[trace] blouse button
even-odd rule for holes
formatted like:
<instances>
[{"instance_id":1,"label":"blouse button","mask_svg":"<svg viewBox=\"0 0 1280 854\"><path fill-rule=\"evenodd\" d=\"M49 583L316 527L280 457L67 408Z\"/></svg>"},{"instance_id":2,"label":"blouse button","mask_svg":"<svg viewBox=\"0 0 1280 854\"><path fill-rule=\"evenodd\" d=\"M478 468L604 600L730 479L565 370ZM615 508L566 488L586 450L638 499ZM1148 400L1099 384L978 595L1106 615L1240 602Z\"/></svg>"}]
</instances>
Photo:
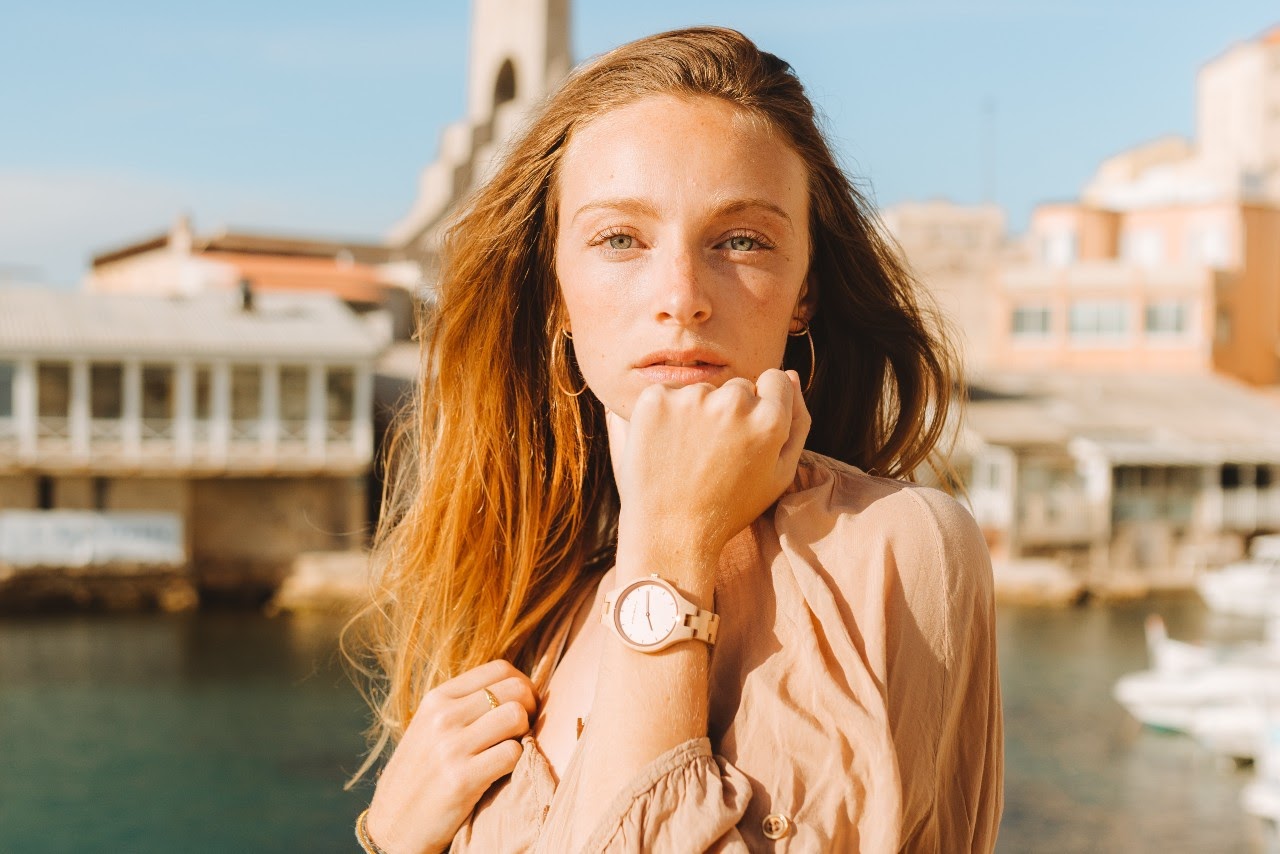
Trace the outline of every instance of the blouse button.
<instances>
[{"instance_id":1,"label":"blouse button","mask_svg":"<svg viewBox=\"0 0 1280 854\"><path fill-rule=\"evenodd\" d=\"M766 816L762 823L762 830L765 837L771 840L781 839L789 834L793 826L791 819L786 814L773 813Z\"/></svg>"}]
</instances>

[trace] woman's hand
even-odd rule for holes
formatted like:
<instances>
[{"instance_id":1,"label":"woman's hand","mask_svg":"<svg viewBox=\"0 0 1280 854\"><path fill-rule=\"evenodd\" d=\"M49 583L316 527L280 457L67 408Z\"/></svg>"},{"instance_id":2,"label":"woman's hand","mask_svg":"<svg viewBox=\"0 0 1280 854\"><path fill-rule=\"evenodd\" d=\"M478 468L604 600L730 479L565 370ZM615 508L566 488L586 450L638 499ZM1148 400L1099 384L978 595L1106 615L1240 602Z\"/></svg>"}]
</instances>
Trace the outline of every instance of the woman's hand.
<instances>
[{"instance_id":1,"label":"woman's hand","mask_svg":"<svg viewBox=\"0 0 1280 854\"><path fill-rule=\"evenodd\" d=\"M811 424L796 372L767 369L755 383L737 377L716 388L705 383L676 388L651 385L638 396L629 423L609 413L610 440L621 503L619 543L642 540L662 550L675 550L714 564L725 544L776 500L792 481Z\"/></svg>"},{"instance_id":2,"label":"woman's hand","mask_svg":"<svg viewBox=\"0 0 1280 854\"><path fill-rule=\"evenodd\" d=\"M536 709L535 691L530 679L506 661L497 660L483 664L437 686L426 695L379 778L366 824L370 837L389 854L415 854L443 851L491 783L512 771L523 750L519 738L528 731ZM500 704L493 709L484 689L492 693Z\"/></svg>"}]
</instances>

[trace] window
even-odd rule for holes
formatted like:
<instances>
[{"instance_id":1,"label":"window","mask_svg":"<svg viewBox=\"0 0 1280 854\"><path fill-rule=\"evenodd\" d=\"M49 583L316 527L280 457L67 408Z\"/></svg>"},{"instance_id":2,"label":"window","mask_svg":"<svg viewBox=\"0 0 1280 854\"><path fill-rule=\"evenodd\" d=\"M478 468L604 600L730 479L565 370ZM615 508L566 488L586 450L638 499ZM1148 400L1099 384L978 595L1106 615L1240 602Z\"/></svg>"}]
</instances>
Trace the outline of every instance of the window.
<instances>
[{"instance_id":1,"label":"window","mask_svg":"<svg viewBox=\"0 0 1280 854\"><path fill-rule=\"evenodd\" d=\"M1051 325L1051 311L1049 307L1040 305L1015 306L1012 316L1011 332L1015 338L1042 338L1049 336Z\"/></svg>"},{"instance_id":2,"label":"window","mask_svg":"<svg viewBox=\"0 0 1280 854\"><path fill-rule=\"evenodd\" d=\"M1166 256L1163 233L1152 228L1130 229L1122 234L1120 242L1120 256L1125 260L1143 266L1155 266L1166 262Z\"/></svg>"},{"instance_id":3,"label":"window","mask_svg":"<svg viewBox=\"0 0 1280 854\"><path fill-rule=\"evenodd\" d=\"M1186 258L1188 262L1216 268L1223 268L1229 265L1231 258L1230 244L1226 228L1222 226L1212 226L1200 225L1188 229L1186 236Z\"/></svg>"},{"instance_id":4,"label":"window","mask_svg":"<svg viewBox=\"0 0 1280 854\"><path fill-rule=\"evenodd\" d=\"M1242 467L1238 464L1227 463L1222 466L1220 477L1220 486L1224 489L1235 489L1240 487L1243 481L1242 472Z\"/></svg>"},{"instance_id":5,"label":"window","mask_svg":"<svg viewBox=\"0 0 1280 854\"><path fill-rule=\"evenodd\" d=\"M93 419L121 419L123 412L123 366L118 363L108 363L106 364L93 364L90 368L90 414Z\"/></svg>"},{"instance_id":6,"label":"window","mask_svg":"<svg viewBox=\"0 0 1280 854\"><path fill-rule=\"evenodd\" d=\"M494 90L494 105L495 109L503 104L514 100L517 94L517 82L514 64L508 59L503 62L496 79Z\"/></svg>"},{"instance_id":7,"label":"window","mask_svg":"<svg viewBox=\"0 0 1280 854\"><path fill-rule=\"evenodd\" d=\"M1080 301L1071 306L1069 318L1069 328L1072 337L1081 339L1102 338L1121 338L1129 333L1129 304L1121 301Z\"/></svg>"},{"instance_id":8,"label":"window","mask_svg":"<svg viewBox=\"0 0 1280 854\"><path fill-rule=\"evenodd\" d=\"M257 421L261 416L261 379L259 367L255 365L235 365L231 372L231 416L234 421Z\"/></svg>"},{"instance_id":9,"label":"window","mask_svg":"<svg viewBox=\"0 0 1280 854\"><path fill-rule=\"evenodd\" d=\"M211 418L212 406L212 393L211 370L206 364L194 367L194 418L204 422Z\"/></svg>"},{"instance_id":10,"label":"window","mask_svg":"<svg viewBox=\"0 0 1280 854\"><path fill-rule=\"evenodd\" d=\"M280 370L280 418L285 421L305 421L308 416L308 383L307 368L300 366L282 366Z\"/></svg>"},{"instance_id":11,"label":"window","mask_svg":"<svg viewBox=\"0 0 1280 854\"><path fill-rule=\"evenodd\" d=\"M163 420L172 418L173 408L173 371L167 366L149 365L142 368L142 417L147 420Z\"/></svg>"},{"instance_id":12,"label":"window","mask_svg":"<svg viewBox=\"0 0 1280 854\"><path fill-rule=\"evenodd\" d=\"M1068 266L1078 259L1078 238L1075 230L1059 230L1045 235L1042 240L1042 260L1047 264L1053 266Z\"/></svg>"},{"instance_id":13,"label":"window","mask_svg":"<svg viewBox=\"0 0 1280 854\"><path fill-rule=\"evenodd\" d=\"M16 366L13 362L0 362L0 418L11 418L14 414L14 396L13 391Z\"/></svg>"},{"instance_id":14,"label":"window","mask_svg":"<svg viewBox=\"0 0 1280 854\"><path fill-rule=\"evenodd\" d=\"M37 400L38 413L41 418L68 418L70 399L70 367L68 363L40 363L37 369L38 402Z\"/></svg>"},{"instance_id":15,"label":"window","mask_svg":"<svg viewBox=\"0 0 1280 854\"><path fill-rule=\"evenodd\" d=\"M1189 311L1186 303L1177 301L1164 301L1150 304L1146 306L1144 328L1146 333L1152 335L1178 335L1185 334L1189 327Z\"/></svg>"},{"instance_id":16,"label":"window","mask_svg":"<svg viewBox=\"0 0 1280 854\"><path fill-rule=\"evenodd\" d=\"M354 410L354 371L349 368L331 368L327 371L326 380L327 419L331 422L352 421Z\"/></svg>"}]
</instances>

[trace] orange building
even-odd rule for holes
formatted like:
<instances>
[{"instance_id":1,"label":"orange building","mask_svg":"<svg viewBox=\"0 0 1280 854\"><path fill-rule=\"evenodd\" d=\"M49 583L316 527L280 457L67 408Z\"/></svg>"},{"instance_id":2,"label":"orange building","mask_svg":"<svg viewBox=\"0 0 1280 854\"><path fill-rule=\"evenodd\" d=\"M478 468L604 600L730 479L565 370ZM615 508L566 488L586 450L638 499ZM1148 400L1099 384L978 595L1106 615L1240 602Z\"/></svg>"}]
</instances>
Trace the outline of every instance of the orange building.
<instances>
[{"instance_id":1,"label":"orange building","mask_svg":"<svg viewBox=\"0 0 1280 854\"><path fill-rule=\"evenodd\" d=\"M384 245L231 231L195 235L188 220L182 216L169 232L96 255L84 283L86 291L101 293L189 296L208 291L232 290L245 283L255 291L316 291L332 293L360 312L378 307L391 313L396 339L407 339L412 331L412 296L419 279L419 266L401 259L400 253Z\"/></svg>"},{"instance_id":2,"label":"orange building","mask_svg":"<svg viewBox=\"0 0 1280 854\"><path fill-rule=\"evenodd\" d=\"M1099 209L1083 203L1046 205L1034 211L1029 236L1033 257L1028 263L1002 265L991 282L990 365L997 369L1139 370L1156 372L1219 371L1258 385L1280 383L1280 207L1265 203L1231 200L1151 206L1125 211Z\"/></svg>"},{"instance_id":3,"label":"orange building","mask_svg":"<svg viewBox=\"0 0 1280 854\"><path fill-rule=\"evenodd\" d=\"M1083 189L1080 202L1039 206L1031 218L1026 258L1002 263L990 283L988 361L993 369L1052 369L1222 372L1260 386L1280 383L1280 109L1280 32L1280 27L1232 47L1202 67L1197 78L1197 135L1194 141L1168 136L1107 159Z\"/></svg>"}]
</instances>

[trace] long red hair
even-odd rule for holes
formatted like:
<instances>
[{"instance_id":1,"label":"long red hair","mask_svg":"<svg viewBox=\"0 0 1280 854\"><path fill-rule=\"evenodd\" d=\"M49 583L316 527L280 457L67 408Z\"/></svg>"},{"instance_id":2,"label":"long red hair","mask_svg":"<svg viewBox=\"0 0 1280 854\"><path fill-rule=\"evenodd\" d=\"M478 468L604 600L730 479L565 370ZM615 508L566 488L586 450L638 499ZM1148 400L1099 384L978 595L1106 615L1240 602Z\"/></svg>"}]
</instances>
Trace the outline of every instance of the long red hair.
<instances>
[{"instance_id":1,"label":"long red hair","mask_svg":"<svg viewBox=\"0 0 1280 854\"><path fill-rule=\"evenodd\" d=\"M783 135L808 167L812 243L810 280L818 295L811 328L817 363L811 365L807 341L790 339L786 364L813 378L806 399L814 420L807 447L879 475L910 477L929 458L943 433L951 397L952 349L866 203L837 163L819 128L813 106L789 66L732 29L696 28L655 35L618 48L576 69L510 146L490 179L459 209L443 242L437 302L423 322L421 379L412 404L399 421L388 455L389 482L372 553L378 596L367 612L366 672L373 677L374 747L367 765L401 736L426 690L493 657L507 657L527 670L534 664L545 629L609 565L616 536L617 498L612 480L602 405L590 394L566 395L583 385L571 359L557 357L565 315L554 273L557 169L574 130L607 111L656 93L722 98Z\"/></svg>"}]
</instances>

